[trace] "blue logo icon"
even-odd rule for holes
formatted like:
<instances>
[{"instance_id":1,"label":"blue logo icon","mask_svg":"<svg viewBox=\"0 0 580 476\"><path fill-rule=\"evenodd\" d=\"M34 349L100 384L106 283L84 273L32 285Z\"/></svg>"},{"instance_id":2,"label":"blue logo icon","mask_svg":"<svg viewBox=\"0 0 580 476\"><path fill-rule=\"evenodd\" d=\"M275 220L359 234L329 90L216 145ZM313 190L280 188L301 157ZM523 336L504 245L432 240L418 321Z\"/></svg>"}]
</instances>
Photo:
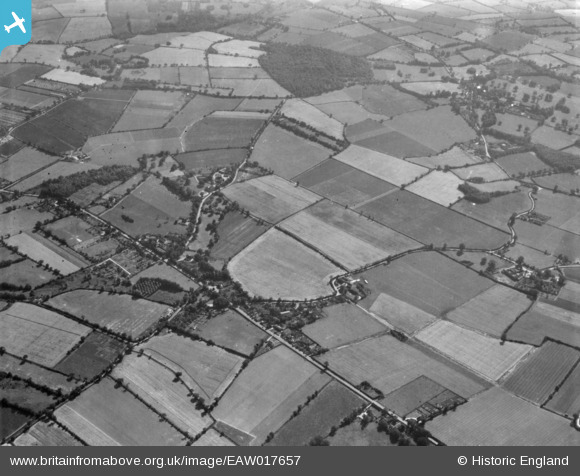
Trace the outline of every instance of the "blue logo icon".
<instances>
[{"instance_id":1,"label":"blue logo icon","mask_svg":"<svg viewBox=\"0 0 580 476\"><path fill-rule=\"evenodd\" d=\"M31 0L0 0L0 25L4 26L0 31L0 52L6 47L12 45L23 45L29 42L31 38L32 21L31 16Z\"/></svg>"}]
</instances>

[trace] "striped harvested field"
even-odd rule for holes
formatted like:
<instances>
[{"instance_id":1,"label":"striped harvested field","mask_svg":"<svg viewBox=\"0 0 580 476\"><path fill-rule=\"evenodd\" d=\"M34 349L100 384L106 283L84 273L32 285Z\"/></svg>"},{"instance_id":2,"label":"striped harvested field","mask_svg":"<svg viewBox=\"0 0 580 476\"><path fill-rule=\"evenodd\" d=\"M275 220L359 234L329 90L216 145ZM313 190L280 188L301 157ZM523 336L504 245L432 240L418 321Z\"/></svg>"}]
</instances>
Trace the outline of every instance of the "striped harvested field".
<instances>
[{"instance_id":1,"label":"striped harvested field","mask_svg":"<svg viewBox=\"0 0 580 476\"><path fill-rule=\"evenodd\" d=\"M528 296L503 285L498 284L483 292L461 306L450 312L444 317L458 324L495 337L500 337L505 329L518 317L532 305L532 302Z\"/></svg>"},{"instance_id":2,"label":"striped harvested field","mask_svg":"<svg viewBox=\"0 0 580 476\"><path fill-rule=\"evenodd\" d=\"M48 423L41 421L39 421L27 432L18 437L14 442L14 446L65 446L69 447L78 446L83 446L80 442L69 433L61 428L57 424L52 422Z\"/></svg>"},{"instance_id":3,"label":"striped harvested field","mask_svg":"<svg viewBox=\"0 0 580 476\"><path fill-rule=\"evenodd\" d=\"M543 404L554 391L555 387L560 384L578 361L580 357L580 352L574 349L552 341L547 341L525 361L520 364L509 376L505 381L503 387L509 391L536 404Z\"/></svg>"},{"instance_id":4,"label":"striped harvested field","mask_svg":"<svg viewBox=\"0 0 580 476\"><path fill-rule=\"evenodd\" d=\"M212 428L210 428L207 432L202 435L199 439L194 442L193 446L206 446L204 447L213 446L235 446L235 444L225 437L221 436L217 431Z\"/></svg>"},{"instance_id":5,"label":"striped harvested field","mask_svg":"<svg viewBox=\"0 0 580 476\"><path fill-rule=\"evenodd\" d=\"M380 317L385 319L396 328L400 329L409 334L413 334L436 320L435 316L427 312L404 301L398 299L386 293L380 293L372 305L369 310Z\"/></svg>"},{"instance_id":6,"label":"striped harvested field","mask_svg":"<svg viewBox=\"0 0 580 476\"><path fill-rule=\"evenodd\" d=\"M446 321L437 321L417 334L416 338L454 360L493 381L497 380L522 359L531 349L529 345L506 342L500 346L500 341L463 328Z\"/></svg>"}]
</instances>

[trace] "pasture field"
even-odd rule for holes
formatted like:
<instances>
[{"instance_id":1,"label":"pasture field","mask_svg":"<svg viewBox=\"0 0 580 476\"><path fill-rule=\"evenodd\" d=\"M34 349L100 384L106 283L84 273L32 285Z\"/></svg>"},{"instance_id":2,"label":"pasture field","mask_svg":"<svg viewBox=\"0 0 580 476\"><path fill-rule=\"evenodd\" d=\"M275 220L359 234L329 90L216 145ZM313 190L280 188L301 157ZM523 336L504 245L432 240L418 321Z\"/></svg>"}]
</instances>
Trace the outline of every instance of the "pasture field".
<instances>
[{"instance_id":1,"label":"pasture field","mask_svg":"<svg viewBox=\"0 0 580 476\"><path fill-rule=\"evenodd\" d=\"M385 396L383 403L386 407L395 412L396 414L404 417L425 404L439 396L445 395L450 392L443 386L425 376L421 376Z\"/></svg>"},{"instance_id":2,"label":"pasture field","mask_svg":"<svg viewBox=\"0 0 580 476\"><path fill-rule=\"evenodd\" d=\"M87 380L91 380L106 369L118 356L125 348L124 344L106 334L96 331L92 331L86 338L74 351L58 363L54 368L60 372Z\"/></svg>"},{"instance_id":3,"label":"pasture field","mask_svg":"<svg viewBox=\"0 0 580 476\"><path fill-rule=\"evenodd\" d=\"M580 284L573 282L568 282L560 291L557 301L548 301L558 307L576 312L580 312Z\"/></svg>"},{"instance_id":4,"label":"pasture field","mask_svg":"<svg viewBox=\"0 0 580 476\"><path fill-rule=\"evenodd\" d=\"M25 379L31 379L35 384L44 385L54 390L62 390L65 394L70 392L78 385L75 381L70 381L66 376L43 367L29 361L23 363L21 359L5 354L0 357L0 372L11 373Z\"/></svg>"},{"instance_id":5,"label":"pasture field","mask_svg":"<svg viewBox=\"0 0 580 476\"><path fill-rule=\"evenodd\" d=\"M274 175L268 175L240 183L233 184L224 189L223 193L230 200L237 202L242 208L246 209L252 214L271 223L276 223L318 201L321 197L303 188L295 186L291 183Z\"/></svg>"},{"instance_id":6,"label":"pasture field","mask_svg":"<svg viewBox=\"0 0 580 476\"><path fill-rule=\"evenodd\" d=\"M555 227L578 234L580 234L580 199L562 194L556 194L542 190L537 194L535 199L536 203L535 211L543 215L550 217L548 223Z\"/></svg>"},{"instance_id":7,"label":"pasture field","mask_svg":"<svg viewBox=\"0 0 580 476\"><path fill-rule=\"evenodd\" d=\"M398 186L406 184L427 173L428 169L402 160L394 157L355 145L352 145L334 157L335 159L352 166L364 172Z\"/></svg>"},{"instance_id":8,"label":"pasture field","mask_svg":"<svg viewBox=\"0 0 580 476\"><path fill-rule=\"evenodd\" d=\"M53 43L58 43L59 38L70 20L69 18L56 18L42 21L36 21L32 32L31 42L36 43L46 42Z\"/></svg>"},{"instance_id":9,"label":"pasture field","mask_svg":"<svg viewBox=\"0 0 580 476\"><path fill-rule=\"evenodd\" d=\"M170 312L171 307L142 299L136 299L132 296L127 294L111 294L81 289L61 294L50 299L47 304L52 307L67 312L80 318L84 317L88 322L104 326L113 332L129 334L133 338L137 338L153 324Z\"/></svg>"},{"instance_id":10,"label":"pasture field","mask_svg":"<svg viewBox=\"0 0 580 476\"><path fill-rule=\"evenodd\" d=\"M319 164L331 155L331 150L317 143L301 138L286 130L273 124L269 124L255 145L250 160L256 161L265 168L272 169L275 174L285 179L289 179Z\"/></svg>"},{"instance_id":11,"label":"pasture field","mask_svg":"<svg viewBox=\"0 0 580 476\"><path fill-rule=\"evenodd\" d=\"M548 167L538 158L534 152L525 152L523 153L509 155L496 159L496 162L512 177L517 176L520 174L526 174L537 171L543 170ZM542 176L534 181L545 179Z\"/></svg>"},{"instance_id":12,"label":"pasture field","mask_svg":"<svg viewBox=\"0 0 580 476\"><path fill-rule=\"evenodd\" d=\"M29 360L48 367L53 367L78 343L81 338L89 334L90 329L57 313L26 303L15 303L10 307L0 312L0 324L2 331L0 335L0 346L5 348L7 352L20 356L27 355Z\"/></svg>"},{"instance_id":13,"label":"pasture field","mask_svg":"<svg viewBox=\"0 0 580 476\"><path fill-rule=\"evenodd\" d=\"M145 202L166 214L174 218L184 217L188 217L192 210L192 206L191 202L182 200L172 193L155 177L150 177L138 186L132 193L133 196Z\"/></svg>"},{"instance_id":14,"label":"pasture field","mask_svg":"<svg viewBox=\"0 0 580 476\"><path fill-rule=\"evenodd\" d=\"M281 110L282 115L295 120L299 122L303 122L309 126L339 140L343 140L343 125L338 121L329 116L315 107L300 99L291 99L285 102Z\"/></svg>"},{"instance_id":15,"label":"pasture field","mask_svg":"<svg viewBox=\"0 0 580 476\"><path fill-rule=\"evenodd\" d=\"M478 63L483 62L492 57L496 55L494 52L486 49L480 48L475 48L473 49L461 50L461 54L471 62Z\"/></svg>"},{"instance_id":16,"label":"pasture field","mask_svg":"<svg viewBox=\"0 0 580 476\"><path fill-rule=\"evenodd\" d=\"M303 211L292 216L280 224L282 228L319 250L325 255L338 262L347 269L352 270L410 249L421 247L418 243L399 233L361 216L357 213L325 200Z\"/></svg>"},{"instance_id":17,"label":"pasture field","mask_svg":"<svg viewBox=\"0 0 580 476\"><path fill-rule=\"evenodd\" d=\"M71 175L80 172L97 169L101 166L89 163L78 163L58 161L30 176L24 179L12 187L13 190L24 192L40 185L44 182L48 180Z\"/></svg>"},{"instance_id":18,"label":"pasture field","mask_svg":"<svg viewBox=\"0 0 580 476\"><path fill-rule=\"evenodd\" d=\"M233 257L253 241L264 233L269 228L257 224L255 220L246 217L236 212L232 212L227 214L217 227L218 241L211 250L211 257L220 260L227 260Z\"/></svg>"},{"instance_id":19,"label":"pasture field","mask_svg":"<svg viewBox=\"0 0 580 476\"><path fill-rule=\"evenodd\" d=\"M243 250L230 261L228 267L233 279L239 282L250 295L296 300L313 299L330 294L331 289L328 283L332 277L341 274L341 270L319 254L296 241L278 230L272 229L265 233Z\"/></svg>"},{"instance_id":20,"label":"pasture field","mask_svg":"<svg viewBox=\"0 0 580 476\"><path fill-rule=\"evenodd\" d=\"M472 184L474 188L476 188L482 192L487 193L494 193L496 192L509 193L517 191L520 187L520 183L514 180L504 180L500 181L483 183L479 184L479 183Z\"/></svg>"},{"instance_id":21,"label":"pasture field","mask_svg":"<svg viewBox=\"0 0 580 476\"><path fill-rule=\"evenodd\" d=\"M42 261L47 265L57 270L63 275L67 275L79 270L87 264L81 259L73 255L69 252L59 247L54 243L36 234L33 236L26 232L16 235L14 235L6 241L9 245L17 247L19 251L37 262Z\"/></svg>"},{"instance_id":22,"label":"pasture field","mask_svg":"<svg viewBox=\"0 0 580 476\"><path fill-rule=\"evenodd\" d=\"M476 396L447 415L441 416L426 424L426 429L439 437L445 444L453 446L536 446L546 445L563 446L578 446L580 442L580 434L568 425L564 419L510 394L501 388L494 387Z\"/></svg>"},{"instance_id":23,"label":"pasture field","mask_svg":"<svg viewBox=\"0 0 580 476\"><path fill-rule=\"evenodd\" d=\"M206 116L216 111L230 111L235 109L241 104L241 99L237 98L218 98L201 95L197 95L188 103L182 109L165 127L173 127L186 131L188 127L204 118Z\"/></svg>"},{"instance_id":24,"label":"pasture field","mask_svg":"<svg viewBox=\"0 0 580 476\"><path fill-rule=\"evenodd\" d=\"M285 346L280 346L253 360L235 381L220 401L213 413L215 419L241 432L248 445L261 445L269 432L276 431L288 419L299 404L303 404L308 397L317 390L319 391L330 381L330 377L321 373L315 366L302 359Z\"/></svg>"},{"instance_id":25,"label":"pasture field","mask_svg":"<svg viewBox=\"0 0 580 476\"><path fill-rule=\"evenodd\" d=\"M63 17L82 17L87 16L92 17L96 17L106 12L106 0L78 0L75 2L56 2L54 7Z\"/></svg>"},{"instance_id":26,"label":"pasture field","mask_svg":"<svg viewBox=\"0 0 580 476\"><path fill-rule=\"evenodd\" d=\"M8 436L18 429L31 420L31 417L27 417L8 408L0 408L0 421L2 421L2 425L0 427L0 438L4 438Z\"/></svg>"},{"instance_id":27,"label":"pasture field","mask_svg":"<svg viewBox=\"0 0 580 476\"><path fill-rule=\"evenodd\" d=\"M68 216L44 226L48 230L55 236L66 241L67 245L71 248L95 237L95 235L90 232L92 226L86 222L75 216Z\"/></svg>"},{"instance_id":28,"label":"pasture field","mask_svg":"<svg viewBox=\"0 0 580 476\"><path fill-rule=\"evenodd\" d=\"M97 446L180 446L184 445L184 437L165 421L160 421L159 416L148 408L131 393L115 387L113 380L109 378L105 378L97 384L90 387L74 400L57 409L54 414L57 421L90 445Z\"/></svg>"},{"instance_id":29,"label":"pasture field","mask_svg":"<svg viewBox=\"0 0 580 476\"><path fill-rule=\"evenodd\" d=\"M435 170L408 186L407 190L420 196L446 207L458 201L463 197L463 193L458 190L458 186L464 182L452 174Z\"/></svg>"},{"instance_id":30,"label":"pasture field","mask_svg":"<svg viewBox=\"0 0 580 476\"><path fill-rule=\"evenodd\" d=\"M534 178L534 182L538 184L539 186L544 188L553 189L557 186L560 190L564 191L577 190L580 186L580 176L576 174L556 174L552 175Z\"/></svg>"},{"instance_id":31,"label":"pasture field","mask_svg":"<svg viewBox=\"0 0 580 476\"><path fill-rule=\"evenodd\" d=\"M447 83L435 81L424 81L422 82L402 83L401 87L405 89L420 95L427 96L441 92L446 91L452 93L459 92L459 88L457 84L451 83Z\"/></svg>"},{"instance_id":32,"label":"pasture field","mask_svg":"<svg viewBox=\"0 0 580 476\"><path fill-rule=\"evenodd\" d=\"M545 402L575 366L580 358L580 352L574 349L552 341L546 341L542 346L516 368L507 378L503 384L503 388L514 394L539 405Z\"/></svg>"},{"instance_id":33,"label":"pasture field","mask_svg":"<svg viewBox=\"0 0 580 476\"><path fill-rule=\"evenodd\" d=\"M181 371L182 375L181 379L191 388L198 393L209 403L212 399L217 398L227 389L239 371L243 362L243 358L228 352L216 346L210 346L202 342L171 334L157 336L142 345L144 353L159 364L165 366L174 372Z\"/></svg>"},{"instance_id":34,"label":"pasture field","mask_svg":"<svg viewBox=\"0 0 580 476\"><path fill-rule=\"evenodd\" d=\"M274 99L264 99L246 98L241 102L237 108L237 110L244 111L264 111L271 112L275 110L279 105L281 101Z\"/></svg>"},{"instance_id":35,"label":"pasture field","mask_svg":"<svg viewBox=\"0 0 580 476\"><path fill-rule=\"evenodd\" d=\"M372 385L380 390L386 395L403 386L423 375L463 397L468 398L489 387L489 384L466 369L440 355L412 342L403 343L390 335L386 335L369 339L325 353L322 358L330 363L330 368L345 376L352 384L357 384L366 380Z\"/></svg>"},{"instance_id":36,"label":"pasture field","mask_svg":"<svg viewBox=\"0 0 580 476\"><path fill-rule=\"evenodd\" d=\"M195 410L195 403L192 403L188 387L181 381L175 382L175 373L164 366L145 356L138 357L135 353L126 357L112 372L113 378L123 379L131 391L135 393L161 413L166 414L168 419L177 427L191 435L197 435L214 421L208 416L202 416L199 410Z\"/></svg>"},{"instance_id":37,"label":"pasture field","mask_svg":"<svg viewBox=\"0 0 580 476\"><path fill-rule=\"evenodd\" d=\"M385 320L397 329L400 329L409 334L413 334L428 325L436 319L435 315L430 314L415 306L385 293L380 293L369 308L369 311Z\"/></svg>"},{"instance_id":38,"label":"pasture field","mask_svg":"<svg viewBox=\"0 0 580 476\"><path fill-rule=\"evenodd\" d=\"M372 422L363 429L359 423L354 421L354 423L339 429L333 437L327 438L331 446L345 447L349 446L360 447L385 447L396 446L391 444L388 436L378 431L378 426L376 422Z\"/></svg>"},{"instance_id":39,"label":"pasture field","mask_svg":"<svg viewBox=\"0 0 580 476\"><path fill-rule=\"evenodd\" d=\"M0 81L0 86L8 88L16 88L29 81L49 71L51 69L46 66L34 64L14 64L8 63L2 70ZM10 64L10 68L5 68Z\"/></svg>"},{"instance_id":40,"label":"pasture field","mask_svg":"<svg viewBox=\"0 0 580 476\"><path fill-rule=\"evenodd\" d=\"M498 284L488 289L461 306L448 313L445 318L455 323L494 337L499 338L507 327L524 312L531 307L533 301L526 295L510 288Z\"/></svg>"},{"instance_id":41,"label":"pasture field","mask_svg":"<svg viewBox=\"0 0 580 476\"><path fill-rule=\"evenodd\" d=\"M369 42L367 43L343 36L333 32L324 32L319 34L309 35L303 40L302 44L323 48L353 56L366 56L380 50L383 45L375 46L372 45L373 40L378 42L387 37L379 35L371 37ZM388 39L383 46L388 46L390 42L395 43L395 41Z\"/></svg>"},{"instance_id":42,"label":"pasture field","mask_svg":"<svg viewBox=\"0 0 580 476\"><path fill-rule=\"evenodd\" d=\"M262 126L264 121L260 119L234 118L214 116L212 115L201 120L193 125L187 130L183 139L184 147L186 151L191 151L213 149L244 148L248 146L255 135Z\"/></svg>"},{"instance_id":43,"label":"pasture field","mask_svg":"<svg viewBox=\"0 0 580 476\"><path fill-rule=\"evenodd\" d=\"M510 329L507 335L508 339L518 342L523 342L538 346L543 342L545 338L550 338L559 342L575 347L580 347L580 337L579 333L580 325L580 314L543 302L537 302L532 309L518 319Z\"/></svg>"},{"instance_id":44,"label":"pasture field","mask_svg":"<svg viewBox=\"0 0 580 476\"><path fill-rule=\"evenodd\" d=\"M193 446L207 447L220 446L235 446L235 444L212 428L211 428L203 434L200 438L193 443Z\"/></svg>"},{"instance_id":45,"label":"pasture field","mask_svg":"<svg viewBox=\"0 0 580 476\"><path fill-rule=\"evenodd\" d=\"M15 380L3 375L0 379L0 391L2 395L2 399L10 403L16 404L20 407L35 412L42 412L55 403L56 397L46 393L36 388L30 386L23 381Z\"/></svg>"},{"instance_id":46,"label":"pasture field","mask_svg":"<svg viewBox=\"0 0 580 476\"><path fill-rule=\"evenodd\" d=\"M574 369L549 401L545 405L546 408L566 416L571 417L577 410L578 406L580 403L580 365L576 365Z\"/></svg>"},{"instance_id":47,"label":"pasture field","mask_svg":"<svg viewBox=\"0 0 580 476\"><path fill-rule=\"evenodd\" d=\"M260 68L260 64L257 59L246 57L240 57L218 54L208 54L208 64L210 68L222 67L233 68L237 67L242 68Z\"/></svg>"},{"instance_id":48,"label":"pasture field","mask_svg":"<svg viewBox=\"0 0 580 476\"><path fill-rule=\"evenodd\" d=\"M559 131L545 125L536 129L532 134L532 142L544 145L553 149L558 150L572 146L575 142L575 136Z\"/></svg>"},{"instance_id":49,"label":"pasture field","mask_svg":"<svg viewBox=\"0 0 580 476\"><path fill-rule=\"evenodd\" d=\"M142 278L158 278L170 281L180 286L184 290L197 289L198 285L192 280L174 268L163 263L158 263L131 277L131 282L135 283Z\"/></svg>"},{"instance_id":50,"label":"pasture field","mask_svg":"<svg viewBox=\"0 0 580 476\"><path fill-rule=\"evenodd\" d=\"M366 119L346 127L346 137L352 144L363 140L387 133L392 132L392 129L384 125L380 120Z\"/></svg>"},{"instance_id":51,"label":"pasture field","mask_svg":"<svg viewBox=\"0 0 580 476\"><path fill-rule=\"evenodd\" d=\"M504 255L516 261L519 256L523 256L526 264L535 266L538 268L545 268L553 265L556 259L556 258L550 255L546 255L542 252L533 249L521 244L517 244L513 247L510 247L508 251Z\"/></svg>"},{"instance_id":52,"label":"pasture field","mask_svg":"<svg viewBox=\"0 0 580 476\"><path fill-rule=\"evenodd\" d=\"M130 81L152 81L160 83L175 84L180 84L180 74L179 72L180 68L173 66L164 66L162 67L158 67L134 69L126 69L121 72L121 78ZM205 71L205 69L200 67L190 67L196 70ZM205 83L196 83L193 85L205 84L209 84L209 77Z\"/></svg>"},{"instance_id":53,"label":"pasture field","mask_svg":"<svg viewBox=\"0 0 580 476\"><path fill-rule=\"evenodd\" d=\"M172 33L166 34L164 35L168 35L167 40L170 40L170 44L175 47L182 48L187 48L205 50L209 48L213 43L229 39L228 36L213 32L203 31L184 35ZM140 40L136 42L149 41L150 39L149 35L145 36L139 36ZM158 43L166 43L163 40ZM159 35L160 39L163 34L163 33ZM170 34L173 38L168 38Z\"/></svg>"},{"instance_id":54,"label":"pasture field","mask_svg":"<svg viewBox=\"0 0 580 476\"><path fill-rule=\"evenodd\" d=\"M316 30L324 30L333 28L343 23L345 18L328 10L313 8L315 9L299 10L288 14L282 23L288 26Z\"/></svg>"},{"instance_id":55,"label":"pasture field","mask_svg":"<svg viewBox=\"0 0 580 476\"><path fill-rule=\"evenodd\" d=\"M1 282L8 282L13 285L20 286L24 286L29 285L34 288L46 283L56 278L55 274L39 267L36 263L28 259L11 264L5 271L4 279L1 279ZM10 281L5 281L8 277Z\"/></svg>"},{"instance_id":56,"label":"pasture field","mask_svg":"<svg viewBox=\"0 0 580 476\"><path fill-rule=\"evenodd\" d=\"M515 225L515 229L518 236L518 241L523 244L542 252L547 251L554 256L562 255L566 256L573 262L580 259L580 236L549 225L538 226L528 222L517 221Z\"/></svg>"},{"instance_id":57,"label":"pasture field","mask_svg":"<svg viewBox=\"0 0 580 476\"><path fill-rule=\"evenodd\" d=\"M515 366L521 359L529 353L532 347L528 345L514 343L507 341L501 345L499 340L492 338L464 328L447 321L437 321L419 332L416 337L417 339L479 374L492 381L496 381L509 370Z\"/></svg>"},{"instance_id":58,"label":"pasture field","mask_svg":"<svg viewBox=\"0 0 580 476\"><path fill-rule=\"evenodd\" d=\"M531 202L529 198L527 189L519 192L513 193L492 198L489 203L477 204L463 200L453 206L452 209L459 213L507 232L510 229L506 226L513 213L517 213L525 211L531 208Z\"/></svg>"},{"instance_id":59,"label":"pasture field","mask_svg":"<svg viewBox=\"0 0 580 476\"><path fill-rule=\"evenodd\" d=\"M382 119L387 119L387 117L369 112L364 107L353 100L352 98L348 97L342 101L333 101L318 103L318 101L324 101L317 98L323 97L324 95L314 98L308 98L306 101L317 106L316 107L328 115L333 117L347 126L350 124L355 124L369 119L379 121Z\"/></svg>"},{"instance_id":60,"label":"pasture field","mask_svg":"<svg viewBox=\"0 0 580 476\"><path fill-rule=\"evenodd\" d=\"M338 426L342 418L348 415L364 403L362 399L337 382L332 382L323 388L319 395L304 408L299 415L286 423L277 433L268 445L275 446L306 446L314 435L327 435L333 426Z\"/></svg>"},{"instance_id":61,"label":"pasture field","mask_svg":"<svg viewBox=\"0 0 580 476\"><path fill-rule=\"evenodd\" d=\"M509 235L441 206L407 191L396 191L387 195L381 196L370 202L357 207L357 211L424 244L456 246L463 243L469 248L483 248L487 249L499 247L509 240Z\"/></svg>"},{"instance_id":62,"label":"pasture field","mask_svg":"<svg viewBox=\"0 0 580 476\"><path fill-rule=\"evenodd\" d=\"M62 59L66 46L61 44L26 44L23 48L19 49L17 54L12 59L13 62L20 63L38 63L55 67L65 68L68 66L72 68L75 67L74 63Z\"/></svg>"},{"instance_id":63,"label":"pasture field","mask_svg":"<svg viewBox=\"0 0 580 476\"><path fill-rule=\"evenodd\" d=\"M426 104L422 101L413 96L400 91L388 85L370 85L363 88L362 95L362 99L361 103L369 112L390 117L396 116L404 113L426 109Z\"/></svg>"},{"instance_id":64,"label":"pasture field","mask_svg":"<svg viewBox=\"0 0 580 476\"><path fill-rule=\"evenodd\" d=\"M186 101L185 95L179 92L149 91L137 91L121 117L120 117L112 131L115 132L132 130L160 128L168 122L175 112L181 109Z\"/></svg>"},{"instance_id":65,"label":"pasture field","mask_svg":"<svg viewBox=\"0 0 580 476\"><path fill-rule=\"evenodd\" d=\"M194 152L188 152L175 156L175 160L184 166L186 171L194 170L198 170L206 168L210 168L221 167L243 162L248 153L247 149L240 148L236 149L218 149Z\"/></svg>"},{"instance_id":66,"label":"pasture field","mask_svg":"<svg viewBox=\"0 0 580 476\"><path fill-rule=\"evenodd\" d=\"M497 165L493 163L484 163L455 169L454 168L453 173L463 180L471 180L478 177L482 178L485 182L489 182L503 180L508 178L505 172Z\"/></svg>"},{"instance_id":67,"label":"pasture field","mask_svg":"<svg viewBox=\"0 0 580 476\"><path fill-rule=\"evenodd\" d=\"M200 85L210 85L210 79L208 71L205 67L178 67L179 83L183 85L193 86ZM169 75L162 73L160 78L162 82L172 82L167 79L170 79Z\"/></svg>"},{"instance_id":68,"label":"pasture field","mask_svg":"<svg viewBox=\"0 0 580 476\"><path fill-rule=\"evenodd\" d=\"M13 138L9 140L0 144L0 155L3 159L11 156L17 152L24 147L24 144L16 139Z\"/></svg>"},{"instance_id":69,"label":"pasture field","mask_svg":"<svg viewBox=\"0 0 580 476\"><path fill-rule=\"evenodd\" d=\"M246 355L250 355L255 350L255 346L259 344L267 338L267 334L257 327L232 310L229 310L212 318L203 324L200 328L195 330L203 339L213 341L218 345Z\"/></svg>"},{"instance_id":70,"label":"pasture field","mask_svg":"<svg viewBox=\"0 0 580 476\"><path fill-rule=\"evenodd\" d=\"M361 302L361 306L370 308L381 293L385 293L420 309L436 317L441 317L446 313L468 301L493 285L493 281L482 277L452 260L436 252L425 252L412 254L396 260L389 264L380 266L360 273L357 277L369 282L364 285L370 289L370 295Z\"/></svg>"},{"instance_id":71,"label":"pasture field","mask_svg":"<svg viewBox=\"0 0 580 476\"><path fill-rule=\"evenodd\" d=\"M330 349L363 339L376 334L386 331L386 327L375 320L358 307L349 303L346 303L329 306L324 309L324 317L311 324L309 324L302 328L302 332L323 347Z\"/></svg>"},{"instance_id":72,"label":"pasture field","mask_svg":"<svg viewBox=\"0 0 580 476\"><path fill-rule=\"evenodd\" d=\"M199 50L185 49L180 49L165 47L160 47L141 55L149 60L149 65L152 66L205 66L205 61L204 52Z\"/></svg>"},{"instance_id":73,"label":"pasture field","mask_svg":"<svg viewBox=\"0 0 580 476\"><path fill-rule=\"evenodd\" d=\"M301 186L342 205L349 206L356 206L397 189L395 186L337 160L329 159L295 177L295 181Z\"/></svg>"},{"instance_id":74,"label":"pasture field","mask_svg":"<svg viewBox=\"0 0 580 476\"><path fill-rule=\"evenodd\" d=\"M40 110L49 108L56 103L56 99L53 97L32 92L15 89L5 89L0 92L0 103L11 106L15 106L23 108Z\"/></svg>"},{"instance_id":75,"label":"pasture field","mask_svg":"<svg viewBox=\"0 0 580 476\"><path fill-rule=\"evenodd\" d=\"M389 132L373 135L363 140L357 141L357 145L359 145L374 150L381 153L391 155L400 158L409 158L428 155L437 153L437 151L420 143L406 134L397 131L389 130L388 125L385 129Z\"/></svg>"},{"instance_id":76,"label":"pasture field","mask_svg":"<svg viewBox=\"0 0 580 476\"><path fill-rule=\"evenodd\" d=\"M30 147L25 147L0 164L0 177L5 180L12 182L19 180L43 168L55 163L59 158L51 156L35 149Z\"/></svg>"},{"instance_id":77,"label":"pasture field","mask_svg":"<svg viewBox=\"0 0 580 476\"><path fill-rule=\"evenodd\" d=\"M80 442L69 433L56 424L52 422L47 423L42 421L39 421L26 432L18 437L14 442L14 446L49 446L53 447L58 446L66 446L68 447L83 446Z\"/></svg>"},{"instance_id":78,"label":"pasture field","mask_svg":"<svg viewBox=\"0 0 580 476\"><path fill-rule=\"evenodd\" d=\"M288 91L279 85L275 80L268 78L244 79L212 79L212 86L215 88L223 88L222 94L228 94L231 89L233 96L244 97L265 97L270 98L287 97L291 95Z\"/></svg>"}]
</instances>

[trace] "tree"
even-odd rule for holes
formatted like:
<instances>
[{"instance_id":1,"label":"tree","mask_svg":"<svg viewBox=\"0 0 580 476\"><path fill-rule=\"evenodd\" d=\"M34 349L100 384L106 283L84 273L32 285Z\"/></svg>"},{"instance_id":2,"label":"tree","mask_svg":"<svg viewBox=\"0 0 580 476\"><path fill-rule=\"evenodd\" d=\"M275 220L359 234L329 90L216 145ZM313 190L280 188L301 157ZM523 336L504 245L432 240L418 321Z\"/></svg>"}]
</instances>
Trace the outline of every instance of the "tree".
<instances>
[{"instance_id":1,"label":"tree","mask_svg":"<svg viewBox=\"0 0 580 476\"><path fill-rule=\"evenodd\" d=\"M522 266L524 262L524 258L523 256L519 256L516 260L516 264L521 267Z\"/></svg>"},{"instance_id":2,"label":"tree","mask_svg":"<svg viewBox=\"0 0 580 476\"><path fill-rule=\"evenodd\" d=\"M486 269L486 271L487 273L492 274L496 271L497 267L496 263L494 260L490 260Z\"/></svg>"},{"instance_id":3,"label":"tree","mask_svg":"<svg viewBox=\"0 0 580 476\"><path fill-rule=\"evenodd\" d=\"M328 446L330 445L328 441L326 440L321 436L314 436L309 442L309 446Z\"/></svg>"}]
</instances>

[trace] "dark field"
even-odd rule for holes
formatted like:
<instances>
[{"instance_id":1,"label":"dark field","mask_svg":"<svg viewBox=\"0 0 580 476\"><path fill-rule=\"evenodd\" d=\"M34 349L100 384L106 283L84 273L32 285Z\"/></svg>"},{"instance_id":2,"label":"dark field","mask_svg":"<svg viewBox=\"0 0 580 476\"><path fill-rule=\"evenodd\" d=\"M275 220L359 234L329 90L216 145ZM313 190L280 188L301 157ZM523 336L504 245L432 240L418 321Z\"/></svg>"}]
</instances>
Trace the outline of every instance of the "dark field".
<instances>
[{"instance_id":1,"label":"dark field","mask_svg":"<svg viewBox=\"0 0 580 476\"><path fill-rule=\"evenodd\" d=\"M0 77L0 86L11 88L15 88L26 82L51 70L52 68L47 66L36 64L25 64L19 65L18 69Z\"/></svg>"},{"instance_id":2,"label":"dark field","mask_svg":"<svg viewBox=\"0 0 580 476\"><path fill-rule=\"evenodd\" d=\"M184 165L185 170L196 170L206 168L222 167L243 162L247 153L247 149L240 148L236 149L220 149L195 152L188 152L176 155L175 160Z\"/></svg>"},{"instance_id":3,"label":"dark field","mask_svg":"<svg viewBox=\"0 0 580 476\"><path fill-rule=\"evenodd\" d=\"M216 244L211 251L211 256L216 259L226 260L234 256L266 231L269 227L258 225L254 219L245 217L237 212L232 212L227 214L218 226L217 230L219 238Z\"/></svg>"},{"instance_id":4,"label":"dark field","mask_svg":"<svg viewBox=\"0 0 580 476\"><path fill-rule=\"evenodd\" d=\"M250 119L238 119L222 117L208 117L195 124L187 131L184 139L186 151L195 151L213 149L242 148L247 147L253 137L263 124L264 120Z\"/></svg>"},{"instance_id":5,"label":"dark field","mask_svg":"<svg viewBox=\"0 0 580 476\"><path fill-rule=\"evenodd\" d=\"M0 440L6 437L15 431L27 422L32 419L19 413L12 411L11 409L0 407Z\"/></svg>"}]
</instances>

